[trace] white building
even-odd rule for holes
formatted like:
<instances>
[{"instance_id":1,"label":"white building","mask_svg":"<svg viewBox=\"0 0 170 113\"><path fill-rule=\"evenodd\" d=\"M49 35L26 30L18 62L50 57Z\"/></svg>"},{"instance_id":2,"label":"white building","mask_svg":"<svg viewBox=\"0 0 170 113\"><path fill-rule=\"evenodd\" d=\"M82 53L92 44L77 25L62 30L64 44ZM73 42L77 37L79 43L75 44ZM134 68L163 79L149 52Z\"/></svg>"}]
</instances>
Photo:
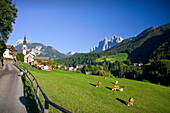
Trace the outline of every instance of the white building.
<instances>
[{"instance_id":1,"label":"white building","mask_svg":"<svg viewBox=\"0 0 170 113\"><path fill-rule=\"evenodd\" d=\"M24 38L23 45L23 49L22 47L23 51L23 53L25 57L27 49L26 40L26 35Z\"/></svg>"},{"instance_id":2,"label":"white building","mask_svg":"<svg viewBox=\"0 0 170 113\"><path fill-rule=\"evenodd\" d=\"M34 58L36 55L32 50L31 52L24 56L24 63L27 63L31 65L34 65Z\"/></svg>"},{"instance_id":3,"label":"white building","mask_svg":"<svg viewBox=\"0 0 170 113\"><path fill-rule=\"evenodd\" d=\"M84 65L76 65L76 68L83 68Z\"/></svg>"},{"instance_id":4,"label":"white building","mask_svg":"<svg viewBox=\"0 0 170 113\"><path fill-rule=\"evenodd\" d=\"M12 59L16 58L17 52L15 50L14 46L11 45L7 45L7 48L3 54L3 57L6 58Z\"/></svg>"},{"instance_id":5,"label":"white building","mask_svg":"<svg viewBox=\"0 0 170 113\"><path fill-rule=\"evenodd\" d=\"M23 45L23 49L22 47L23 51L22 51L24 55L24 63L29 63L27 64L33 65L34 63L34 58L36 55L32 50L31 52L27 54L27 46L26 35L24 38Z\"/></svg>"}]
</instances>

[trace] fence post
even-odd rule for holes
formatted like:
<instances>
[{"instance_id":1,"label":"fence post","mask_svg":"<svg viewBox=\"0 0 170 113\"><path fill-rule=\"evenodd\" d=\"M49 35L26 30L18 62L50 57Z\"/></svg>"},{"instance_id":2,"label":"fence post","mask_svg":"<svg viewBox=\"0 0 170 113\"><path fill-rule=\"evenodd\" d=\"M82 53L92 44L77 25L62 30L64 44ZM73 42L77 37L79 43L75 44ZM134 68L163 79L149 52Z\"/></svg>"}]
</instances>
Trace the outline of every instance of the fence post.
<instances>
[{"instance_id":1,"label":"fence post","mask_svg":"<svg viewBox=\"0 0 170 113\"><path fill-rule=\"evenodd\" d=\"M49 104L45 98L45 106L44 113L48 113L49 111Z\"/></svg>"},{"instance_id":2,"label":"fence post","mask_svg":"<svg viewBox=\"0 0 170 113\"><path fill-rule=\"evenodd\" d=\"M37 95L36 100L36 101L38 104L39 92L40 91L38 85L36 91L36 97Z\"/></svg>"},{"instance_id":3,"label":"fence post","mask_svg":"<svg viewBox=\"0 0 170 113\"><path fill-rule=\"evenodd\" d=\"M40 92L38 85L37 87L37 95L39 98L39 90Z\"/></svg>"}]
</instances>

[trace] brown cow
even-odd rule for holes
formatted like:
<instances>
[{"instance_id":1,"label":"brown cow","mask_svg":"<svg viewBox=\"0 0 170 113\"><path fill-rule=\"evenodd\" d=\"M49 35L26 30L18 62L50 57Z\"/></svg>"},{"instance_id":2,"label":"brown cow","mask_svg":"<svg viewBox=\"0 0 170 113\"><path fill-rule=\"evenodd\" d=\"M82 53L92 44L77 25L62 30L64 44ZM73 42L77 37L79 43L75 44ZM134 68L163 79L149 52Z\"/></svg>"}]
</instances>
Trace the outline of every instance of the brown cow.
<instances>
[{"instance_id":1,"label":"brown cow","mask_svg":"<svg viewBox=\"0 0 170 113\"><path fill-rule=\"evenodd\" d=\"M127 106L133 106L133 104L135 100L136 99L130 98L129 97L129 102Z\"/></svg>"},{"instance_id":2,"label":"brown cow","mask_svg":"<svg viewBox=\"0 0 170 113\"><path fill-rule=\"evenodd\" d=\"M96 86L96 87L100 87L101 86L101 82L99 81Z\"/></svg>"},{"instance_id":3,"label":"brown cow","mask_svg":"<svg viewBox=\"0 0 170 113\"><path fill-rule=\"evenodd\" d=\"M120 87L119 86L115 86L111 89L115 91L118 90L119 90Z\"/></svg>"}]
</instances>

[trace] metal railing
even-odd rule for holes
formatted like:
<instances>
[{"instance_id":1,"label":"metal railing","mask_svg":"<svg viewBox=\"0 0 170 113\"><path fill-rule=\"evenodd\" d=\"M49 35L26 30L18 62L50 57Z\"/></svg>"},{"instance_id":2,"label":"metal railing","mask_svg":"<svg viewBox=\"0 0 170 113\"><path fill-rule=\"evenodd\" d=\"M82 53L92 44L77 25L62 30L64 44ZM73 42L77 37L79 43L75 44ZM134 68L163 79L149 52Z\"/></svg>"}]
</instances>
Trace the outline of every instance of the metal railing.
<instances>
[{"instance_id":1,"label":"metal railing","mask_svg":"<svg viewBox=\"0 0 170 113\"><path fill-rule=\"evenodd\" d=\"M34 98L37 104L38 107L39 105L38 110L43 113L48 113L49 111L49 105L50 105L59 110L65 113L71 113L71 112L56 104L48 99L48 98L38 83L38 82L34 76L31 72L29 72L27 68L21 65L15 64L14 64L21 72L23 77L24 75L31 84L31 91L34 93L35 97ZM43 95L44 101L44 105L43 107L42 101L41 101L39 96L41 92L42 96Z\"/></svg>"}]
</instances>

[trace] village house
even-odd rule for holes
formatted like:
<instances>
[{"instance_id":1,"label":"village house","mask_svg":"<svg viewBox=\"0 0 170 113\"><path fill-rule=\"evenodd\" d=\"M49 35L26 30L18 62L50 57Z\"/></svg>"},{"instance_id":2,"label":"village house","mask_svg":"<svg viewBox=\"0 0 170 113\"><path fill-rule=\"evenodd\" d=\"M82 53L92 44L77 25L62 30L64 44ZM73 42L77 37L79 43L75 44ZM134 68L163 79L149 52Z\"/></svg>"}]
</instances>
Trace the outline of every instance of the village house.
<instances>
[{"instance_id":1,"label":"village house","mask_svg":"<svg viewBox=\"0 0 170 113\"><path fill-rule=\"evenodd\" d=\"M57 69L61 68L61 65L56 66L59 68Z\"/></svg>"},{"instance_id":2,"label":"village house","mask_svg":"<svg viewBox=\"0 0 170 113\"><path fill-rule=\"evenodd\" d=\"M142 63L133 63L134 66L142 66L144 64Z\"/></svg>"},{"instance_id":3,"label":"village house","mask_svg":"<svg viewBox=\"0 0 170 113\"><path fill-rule=\"evenodd\" d=\"M77 71L77 68L73 68L73 71Z\"/></svg>"},{"instance_id":4,"label":"village house","mask_svg":"<svg viewBox=\"0 0 170 113\"><path fill-rule=\"evenodd\" d=\"M53 70L52 66L41 66L41 70L45 70L49 71Z\"/></svg>"},{"instance_id":5,"label":"village house","mask_svg":"<svg viewBox=\"0 0 170 113\"><path fill-rule=\"evenodd\" d=\"M24 56L24 63L28 63L30 65L34 65L34 58L36 55L33 51Z\"/></svg>"},{"instance_id":6,"label":"village house","mask_svg":"<svg viewBox=\"0 0 170 113\"><path fill-rule=\"evenodd\" d=\"M42 64L40 63L44 63L42 62L46 63L49 62L50 58L48 57L34 57L34 65L37 66Z\"/></svg>"},{"instance_id":7,"label":"village house","mask_svg":"<svg viewBox=\"0 0 170 113\"><path fill-rule=\"evenodd\" d=\"M77 69L78 68L71 67L67 67L67 70L70 71L76 71Z\"/></svg>"},{"instance_id":8,"label":"village house","mask_svg":"<svg viewBox=\"0 0 170 113\"><path fill-rule=\"evenodd\" d=\"M74 67L67 67L68 72L69 71L73 71Z\"/></svg>"},{"instance_id":9,"label":"village house","mask_svg":"<svg viewBox=\"0 0 170 113\"><path fill-rule=\"evenodd\" d=\"M83 68L83 65L76 65L76 68Z\"/></svg>"},{"instance_id":10,"label":"village house","mask_svg":"<svg viewBox=\"0 0 170 113\"><path fill-rule=\"evenodd\" d=\"M92 75L92 72L84 72L88 75Z\"/></svg>"},{"instance_id":11,"label":"village house","mask_svg":"<svg viewBox=\"0 0 170 113\"><path fill-rule=\"evenodd\" d=\"M6 58L9 59L15 59L17 54L17 52L15 50L14 46L10 45L5 46L7 47L4 53L3 52L3 56L6 60Z\"/></svg>"}]
</instances>

